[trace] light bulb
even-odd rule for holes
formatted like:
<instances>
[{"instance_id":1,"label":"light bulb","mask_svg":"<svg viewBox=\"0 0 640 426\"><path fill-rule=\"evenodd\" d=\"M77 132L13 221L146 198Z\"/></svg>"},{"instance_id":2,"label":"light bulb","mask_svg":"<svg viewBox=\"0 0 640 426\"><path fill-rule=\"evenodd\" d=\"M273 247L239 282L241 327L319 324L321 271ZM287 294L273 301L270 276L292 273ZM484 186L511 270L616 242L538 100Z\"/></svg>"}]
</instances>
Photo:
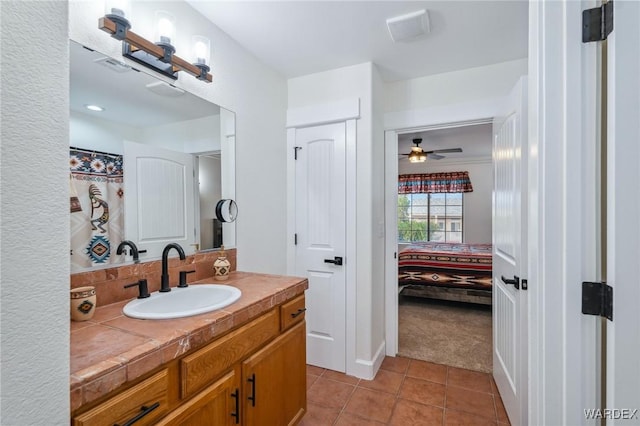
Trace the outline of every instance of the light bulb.
<instances>
[{"instance_id":1,"label":"light bulb","mask_svg":"<svg viewBox=\"0 0 640 426\"><path fill-rule=\"evenodd\" d=\"M171 40L175 37L175 28L174 19L172 15L167 12L163 11L157 11L156 14L156 36L155 40L159 42L164 43L171 44Z\"/></svg>"},{"instance_id":2,"label":"light bulb","mask_svg":"<svg viewBox=\"0 0 640 426\"><path fill-rule=\"evenodd\" d=\"M192 39L192 62L198 64L202 65L206 65L210 60L210 42L208 38L201 36L193 36Z\"/></svg>"}]
</instances>

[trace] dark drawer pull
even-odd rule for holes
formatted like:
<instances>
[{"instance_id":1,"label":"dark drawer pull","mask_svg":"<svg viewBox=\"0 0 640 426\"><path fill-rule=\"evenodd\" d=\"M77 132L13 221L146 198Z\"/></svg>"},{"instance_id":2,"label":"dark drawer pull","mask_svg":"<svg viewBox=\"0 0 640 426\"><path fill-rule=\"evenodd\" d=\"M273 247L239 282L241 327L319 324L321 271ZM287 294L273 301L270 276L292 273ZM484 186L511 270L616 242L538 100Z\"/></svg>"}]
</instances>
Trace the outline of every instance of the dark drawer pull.
<instances>
[{"instance_id":1,"label":"dark drawer pull","mask_svg":"<svg viewBox=\"0 0 640 426\"><path fill-rule=\"evenodd\" d=\"M247 397L252 403L252 407L255 407L256 401L256 381L255 374L252 374L252 376L246 380L252 384L252 390L251 394Z\"/></svg>"},{"instance_id":2,"label":"dark drawer pull","mask_svg":"<svg viewBox=\"0 0 640 426\"><path fill-rule=\"evenodd\" d=\"M298 317L300 315L306 311L306 308L299 308L297 312L293 313L291 313L291 317L294 318Z\"/></svg>"},{"instance_id":3,"label":"dark drawer pull","mask_svg":"<svg viewBox=\"0 0 640 426\"><path fill-rule=\"evenodd\" d=\"M134 424L136 422L141 419L152 411L159 407L160 403L156 401L156 403L148 407L146 406L142 406L141 408L141 412L133 418L126 422L123 426L130 426ZM114 424L114 426L121 426L118 424Z\"/></svg>"},{"instance_id":4,"label":"dark drawer pull","mask_svg":"<svg viewBox=\"0 0 640 426\"><path fill-rule=\"evenodd\" d=\"M235 412L231 413L231 416L235 418L235 424L239 424L240 420L240 416L239 397L239 389L236 389L231 395L231 397L235 399Z\"/></svg>"}]
</instances>

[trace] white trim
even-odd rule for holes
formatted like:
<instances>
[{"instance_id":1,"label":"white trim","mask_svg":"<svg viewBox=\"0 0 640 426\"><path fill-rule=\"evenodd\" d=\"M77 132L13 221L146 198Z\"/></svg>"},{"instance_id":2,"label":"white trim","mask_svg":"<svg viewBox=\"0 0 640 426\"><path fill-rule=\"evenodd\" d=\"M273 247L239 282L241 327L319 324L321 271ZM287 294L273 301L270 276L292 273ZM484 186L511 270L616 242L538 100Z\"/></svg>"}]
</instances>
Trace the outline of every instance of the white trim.
<instances>
[{"instance_id":1,"label":"white trim","mask_svg":"<svg viewBox=\"0 0 640 426\"><path fill-rule=\"evenodd\" d=\"M357 333L356 327L357 321L356 309L357 303L357 295L356 291L357 279L356 249L357 239L356 227L357 223L357 198L356 173L357 163L356 159L357 153L357 122L354 118L346 122L346 204L346 252L345 256L346 298L346 373L360 377L354 373L357 369L356 349Z\"/></svg>"},{"instance_id":2,"label":"white trim","mask_svg":"<svg viewBox=\"0 0 640 426\"><path fill-rule=\"evenodd\" d=\"M287 130L287 149L286 170L287 176L286 185L287 197L286 210L287 214L286 235L286 270L288 275L295 275L295 265L296 247L294 243L294 236L296 229L296 222L295 205L296 201L295 192L295 161L294 157L295 135L296 129L291 128Z\"/></svg>"},{"instance_id":3,"label":"white trim","mask_svg":"<svg viewBox=\"0 0 640 426\"><path fill-rule=\"evenodd\" d=\"M421 109L390 112L385 113L384 118L384 128L388 130L402 129L402 133L412 132L418 129L424 130L430 126L458 127L461 125L473 125L488 122L503 109L504 100L503 96L490 99Z\"/></svg>"},{"instance_id":4,"label":"white trim","mask_svg":"<svg viewBox=\"0 0 640 426\"><path fill-rule=\"evenodd\" d=\"M397 197L398 175L398 131L385 131L385 190L384 194L385 214L385 308L385 327L386 355L395 357L398 352L398 301L397 260L398 246L397 209L398 201Z\"/></svg>"},{"instance_id":5,"label":"white trim","mask_svg":"<svg viewBox=\"0 0 640 426\"><path fill-rule=\"evenodd\" d=\"M287 109L287 128L295 128L306 127L345 121L360 118L360 102L359 98L353 98L309 106L294 108Z\"/></svg>"},{"instance_id":6,"label":"white trim","mask_svg":"<svg viewBox=\"0 0 640 426\"><path fill-rule=\"evenodd\" d=\"M413 123L413 127L409 128L391 129L385 131L385 191L384 195L385 201L385 291L385 330L386 356L396 356L398 352L398 303L397 258L393 254L398 252L397 229L397 201L398 151L398 135L419 130L449 128L480 124L491 123L493 118L487 118L484 111L476 110L467 110L465 114L471 114L472 111L479 115L474 117L469 115L469 121L458 121L460 114L454 112L455 107L442 108L439 115L443 121L439 123L432 122L428 124ZM453 162L450 164L470 164L491 162L492 158L480 158ZM505 104L505 98L491 102L495 106ZM451 116L444 115L444 111L452 112ZM466 104L462 104L461 108L465 108Z\"/></svg>"},{"instance_id":7,"label":"white trim","mask_svg":"<svg viewBox=\"0 0 640 426\"><path fill-rule=\"evenodd\" d=\"M585 420L583 408L597 408L598 366L596 362L596 318L581 315L581 281L596 279L596 262L590 262L596 249L595 199L593 193L596 189L594 128L596 105L588 90L595 90L596 84L593 72L596 62L594 52L598 43L585 44L581 42L581 10L597 5L595 1L530 2L529 15L530 28L529 43L529 249L529 424L596 424L595 420Z\"/></svg>"},{"instance_id":8,"label":"white trim","mask_svg":"<svg viewBox=\"0 0 640 426\"><path fill-rule=\"evenodd\" d=\"M354 365L352 372L348 372L348 374L362 379L369 380L373 380L383 361L385 357L385 342L383 341L378 348L372 360L356 359Z\"/></svg>"}]
</instances>

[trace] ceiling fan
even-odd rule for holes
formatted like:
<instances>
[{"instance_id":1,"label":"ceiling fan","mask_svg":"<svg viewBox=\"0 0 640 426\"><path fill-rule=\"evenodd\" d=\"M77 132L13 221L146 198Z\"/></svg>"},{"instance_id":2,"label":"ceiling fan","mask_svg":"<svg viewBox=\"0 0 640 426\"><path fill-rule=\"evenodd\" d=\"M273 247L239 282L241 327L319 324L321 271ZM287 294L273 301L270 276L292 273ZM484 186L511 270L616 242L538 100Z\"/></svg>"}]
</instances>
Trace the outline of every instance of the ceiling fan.
<instances>
[{"instance_id":1,"label":"ceiling fan","mask_svg":"<svg viewBox=\"0 0 640 426\"><path fill-rule=\"evenodd\" d=\"M440 153L447 153L462 152L462 148L457 148L441 149L428 151L424 151L420 146L423 138L416 138L411 141L416 145L411 148L411 152L406 154L400 154L408 157L409 161L413 163L422 162L426 161L427 158L438 160L446 157Z\"/></svg>"}]
</instances>

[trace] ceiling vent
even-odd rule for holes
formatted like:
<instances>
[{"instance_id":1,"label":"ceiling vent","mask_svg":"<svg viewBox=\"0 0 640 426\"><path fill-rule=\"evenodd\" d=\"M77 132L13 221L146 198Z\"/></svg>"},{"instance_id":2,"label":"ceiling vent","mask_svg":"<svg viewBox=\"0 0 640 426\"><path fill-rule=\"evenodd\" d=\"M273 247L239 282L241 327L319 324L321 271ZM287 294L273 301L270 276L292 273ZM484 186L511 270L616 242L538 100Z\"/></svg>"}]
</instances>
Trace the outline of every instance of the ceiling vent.
<instances>
[{"instance_id":1,"label":"ceiling vent","mask_svg":"<svg viewBox=\"0 0 640 426\"><path fill-rule=\"evenodd\" d=\"M118 73L122 73L130 71L131 67L124 63L109 57L104 57L94 61L95 63L106 67L113 71Z\"/></svg>"},{"instance_id":2,"label":"ceiling vent","mask_svg":"<svg viewBox=\"0 0 640 426\"><path fill-rule=\"evenodd\" d=\"M395 42L410 40L430 32L430 25L427 10L422 10L399 16L387 19L387 24L391 38Z\"/></svg>"},{"instance_id":3,"label":"ceiling vent","mask_svg":"<svg viewBox=\"0 0 640 426\"><path fill-rule=\"evenodd\" d=\"M184 94L186 92L181 89L162 81L152 83L148 84L145 87L154 93L161 96L170 97L178 97Z\"/></svg>"}]
</instances>

